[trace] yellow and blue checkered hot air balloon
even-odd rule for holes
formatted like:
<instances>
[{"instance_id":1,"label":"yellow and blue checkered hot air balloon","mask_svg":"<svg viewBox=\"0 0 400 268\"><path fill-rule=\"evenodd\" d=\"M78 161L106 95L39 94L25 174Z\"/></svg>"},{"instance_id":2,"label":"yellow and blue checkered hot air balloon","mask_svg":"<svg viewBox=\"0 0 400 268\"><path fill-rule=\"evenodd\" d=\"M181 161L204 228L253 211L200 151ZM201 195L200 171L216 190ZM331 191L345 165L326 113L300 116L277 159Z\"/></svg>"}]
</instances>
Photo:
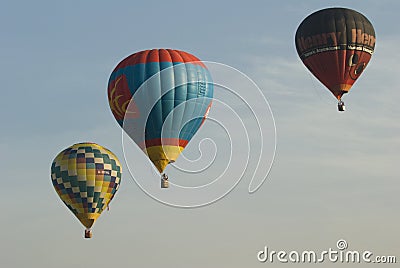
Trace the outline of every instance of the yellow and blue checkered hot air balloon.
<instances>
[{"instance_id":1,"label":"yellow and blue checkered hot air balloon","mask_svg":"<svg viewBox=\"0 0 400 268\"><path fill-rule=\"evenodd\" d=\"M65 204L86 228L85 233L85 238L92 237L91 228L94 223L113 198L119 187L122 173L121 165L117 157L109 150L95 143L79 143L71 146L59 153L51 165L51 177L53 185L57 193Z\"/></svg>"},{"instance_id":2,"label":"yellow and blue checkered hot air balloon","mask_svg":"<svg viewBox=\"0 0 400 268\"><path fill-rule=\"evenodd\" d=\"M204 122L210 109L213 95L213 85L211 75L204 63L194 56L186 52L172 49L154 49L138 52L127 57L118 64L111 74L108 84L108 99L111 110L118 123L130 137L148 156L161 174L168 164L175 161L179 155Z\"/></svg>"}]
</instances>

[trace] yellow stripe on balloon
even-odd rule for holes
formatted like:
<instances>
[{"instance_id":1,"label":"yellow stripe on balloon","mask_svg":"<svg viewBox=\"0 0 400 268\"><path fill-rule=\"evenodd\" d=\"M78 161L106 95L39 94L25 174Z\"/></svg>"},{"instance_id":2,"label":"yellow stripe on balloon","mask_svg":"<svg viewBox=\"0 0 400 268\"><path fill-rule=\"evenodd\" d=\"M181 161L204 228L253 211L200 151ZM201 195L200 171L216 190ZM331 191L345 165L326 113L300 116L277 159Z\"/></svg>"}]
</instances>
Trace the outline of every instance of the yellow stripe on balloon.
<instances>
[{"instance_id":1,"label":"yellow stripe on balloon","mask_svg":"<svg viewBox=\"0 0 400 268\"><path fill-rule=\"evenodd\" d=\"M156 146L146 147L145 151L150 159L156 167L161 174L163 171L169 163L175 162L178 157L184 149L184 147L178 146L168 145L165 145L161 146Z\"/></svg>"}]
</instances>

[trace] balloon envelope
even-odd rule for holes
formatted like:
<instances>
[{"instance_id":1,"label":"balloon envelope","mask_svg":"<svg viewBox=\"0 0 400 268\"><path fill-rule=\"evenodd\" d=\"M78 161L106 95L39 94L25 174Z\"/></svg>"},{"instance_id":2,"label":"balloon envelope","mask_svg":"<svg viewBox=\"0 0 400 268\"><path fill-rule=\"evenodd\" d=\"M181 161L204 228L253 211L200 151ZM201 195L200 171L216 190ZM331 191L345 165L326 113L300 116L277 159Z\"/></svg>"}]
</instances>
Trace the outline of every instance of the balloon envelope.
<instances>
[{"instance_id":1,"label":"balloon envelope","mask_svg":"<svg viewBox=\"0 0 400 268\"><path fill-rule=\"evenodd\" d=\"M51 177L53 185L57 193L65 204L86 228L90 228L94 223L113 198L120 185L122 170L121 165L117 157L109 150L95 143L78 143L67 148L58 154L51 165Z\"/></svg>"},{"instance_id":2,"label":"balloon envelope","mask_svg":"<svg viewBox=\"0 0 400 268\"><path fill-rule=\"evenodd\" d=\"M298 28L295 37L295 43L298 54L305 65L333 94L336 98L340 99L343 94L347 93L366 67L374 51L376 39L374 29L371 23L365 16L358 12L347 8L327 8L316 12L305 18Z\"/></svg>"},{"instance_id":3,"label":"balloon envelope","mask_svg":"<svg viewBox=\"0 0 400 268\"><path fill-rule=\"evenodd\" d=\"M213 93L213 88L211 76L205 65L195 56L183 51L168 49L153 49L135 53L122 60L115 68L110 76L108 87L108 97L111 110L118 123L132 139L148 156L161 174L169 162L174 162L203 123L211 106Z\"/></svg>"}]
</instances>

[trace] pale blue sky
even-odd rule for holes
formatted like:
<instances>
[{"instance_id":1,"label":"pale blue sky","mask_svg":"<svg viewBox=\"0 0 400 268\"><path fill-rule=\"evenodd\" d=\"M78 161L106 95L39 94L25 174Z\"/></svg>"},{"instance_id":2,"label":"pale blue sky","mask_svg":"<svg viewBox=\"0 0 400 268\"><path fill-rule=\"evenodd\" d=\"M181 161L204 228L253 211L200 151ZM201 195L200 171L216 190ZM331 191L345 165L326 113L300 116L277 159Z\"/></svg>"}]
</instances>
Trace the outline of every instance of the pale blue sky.
<instances>
[{"instance_id":1,"label":"pale blue sky","mask_svg":"<svg viewBox=\"0 0 400 268\"><path fill-rule=\"evenodd\" d=\"M157 267L260 267L255 254L265 246L278 250L307 249L324 250L335 245L337 239L346 238L351 249L370 250L379 255L400 255L399 211L400 187L398 166L400 145L399 98L400 77L398 72L400 32L397 19L400 3L394 0L378 1L288 1L218 1L91 1L4 1L0 11L0 66L2 93L0 100L1 118L0 154L2 190L1 199L3 211L0 220L0 266L5 267ZM277 126L278 149L275 163L267 182L253 196L246 193L250 177L245 177L235 190L226 197L211 206L188 210L169 207L156 202L141 191L133 181L125 165L121 188L111 204L111 210L103 214L95 225L93 240L82 239L83 228L57 197L50 180L50 164L58 152L77 141L93 141L111 149L122 161L121 131L108 108L106 87L109 75L117 63L126 56L139 50L162 47L185 50L206 61L220 62L234 67L245 73L259 86L271 105ZM344 114L337 113L335 99L309 73L298 58L294 45L294 34L299 23L314 10L333 6L349 7L366 15L374 26L377 36L376 50L368 67L345 100L348 109ZM327 263L322 267L334 267Z\"/></svg>"}]
</instances>

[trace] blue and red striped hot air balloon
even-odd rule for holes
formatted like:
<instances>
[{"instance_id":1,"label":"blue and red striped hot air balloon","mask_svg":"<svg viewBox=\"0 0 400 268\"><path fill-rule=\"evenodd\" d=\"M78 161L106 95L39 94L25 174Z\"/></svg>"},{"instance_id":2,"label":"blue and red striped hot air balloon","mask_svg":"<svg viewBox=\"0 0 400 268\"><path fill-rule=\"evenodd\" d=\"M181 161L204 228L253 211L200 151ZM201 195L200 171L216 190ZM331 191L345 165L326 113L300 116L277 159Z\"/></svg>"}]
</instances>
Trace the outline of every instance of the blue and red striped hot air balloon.
<instances>
[{"instance_id":1,"label":"blue and red striped hot air balloon","mask_svg":"<svg viewBox=\"0 0 400 268\"><path fill-rule=\"evenodd\" d=\"M186 52L172 49L153 49L135 53L122 60L115 68L110 77L108 85L108 94L109 104L113 114L118 123L134 141L148 156L161 174L168 164L175 161L185 147L198 130L207 116L212 103L213 91L212 78L205 64L196 57Z\"/></svg>"}]
</instances>

